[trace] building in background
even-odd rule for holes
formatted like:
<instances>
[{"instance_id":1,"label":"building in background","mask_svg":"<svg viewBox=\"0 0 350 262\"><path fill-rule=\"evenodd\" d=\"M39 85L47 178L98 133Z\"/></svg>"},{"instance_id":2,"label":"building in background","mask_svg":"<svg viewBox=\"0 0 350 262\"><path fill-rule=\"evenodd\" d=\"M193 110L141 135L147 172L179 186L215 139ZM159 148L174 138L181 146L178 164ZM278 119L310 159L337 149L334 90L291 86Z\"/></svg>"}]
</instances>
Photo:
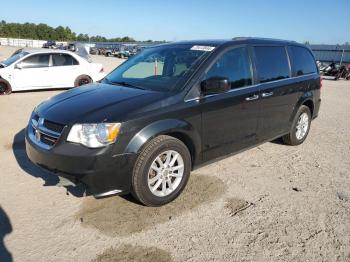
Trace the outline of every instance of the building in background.
<instances>
[{"instance_id":1,"label":"building in background","mask_svg":"<svg viewBox=\"0 0 350 262\"><path fill-rule=\"evenodd\" d=\"M311 44L313 45L309 45L313 52L316 60L327 63L334 62L341 64L346 64L350 63L350 45L315 45Z\"/></svg>"}]
</instances>

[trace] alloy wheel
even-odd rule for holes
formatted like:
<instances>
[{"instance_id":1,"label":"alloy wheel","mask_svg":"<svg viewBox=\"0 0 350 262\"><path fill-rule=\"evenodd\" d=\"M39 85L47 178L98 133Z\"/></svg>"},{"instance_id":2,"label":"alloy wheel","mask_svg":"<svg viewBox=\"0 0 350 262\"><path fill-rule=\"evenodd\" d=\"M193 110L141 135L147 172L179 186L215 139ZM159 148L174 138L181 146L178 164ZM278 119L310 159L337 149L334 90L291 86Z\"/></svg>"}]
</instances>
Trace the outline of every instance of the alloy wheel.
<instances>
[{"instance_id":1,"label":"alloy wheel","mask_svg":"<svg viewBox=\"0 0 350 262\"><path fill-rule=\"evenodd\" d=\"M184 173L184 161L181 155L177 152L173 150L169 150L160 154L155 158L150 167L148 173L148 186L150 190L155 196L162 197L166 196L174 192L179 185L183 177Z\"/></svg>"},{"instance_id":2,"label":"alloy wheel","mask_svg":"<svg viewBox=\"0 0 350 262\"><path fill-rule=\"evenodd\" d=\"M296 127L296 137L298 140L302 140L305 136L308 130L309 126L309 117L307 113L302 113L299 117Z\"/></svg>"}]
</instances>

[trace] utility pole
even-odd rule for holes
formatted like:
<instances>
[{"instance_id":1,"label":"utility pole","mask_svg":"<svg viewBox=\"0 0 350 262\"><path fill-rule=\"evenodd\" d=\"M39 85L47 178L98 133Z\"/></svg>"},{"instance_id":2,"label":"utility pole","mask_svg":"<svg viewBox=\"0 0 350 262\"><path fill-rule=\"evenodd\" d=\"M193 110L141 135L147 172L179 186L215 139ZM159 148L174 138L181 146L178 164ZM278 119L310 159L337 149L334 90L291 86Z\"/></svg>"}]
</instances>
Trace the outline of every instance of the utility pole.
<instances>
[{"instance_id":1,"label":"utility pole","mask_svg":"<svg viewBox=\"0 0 350 262\"><path fill-rule=\"evenodd\" d=\"M340 67L342 64L343 58L345 50L343 48L340 62Z\"/></svg>"}]
</instances>

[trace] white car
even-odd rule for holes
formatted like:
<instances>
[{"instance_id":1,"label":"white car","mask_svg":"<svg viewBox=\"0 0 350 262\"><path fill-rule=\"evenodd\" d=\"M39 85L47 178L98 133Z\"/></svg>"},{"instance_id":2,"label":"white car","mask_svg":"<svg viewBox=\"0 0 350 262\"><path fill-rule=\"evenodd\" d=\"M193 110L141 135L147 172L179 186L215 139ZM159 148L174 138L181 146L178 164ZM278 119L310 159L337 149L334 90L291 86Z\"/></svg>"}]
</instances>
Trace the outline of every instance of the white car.
<instances>
[{"instance_id":1,"label":"white car","mask_svg":"<svg viewBox=\"0 0 350 262\"><path fill-rule=\"evenodd\" d=\"M17 91L41 89L74 87L100 80L105 76L102 64L91 63L86 59L70 51L46 49L23 49L16 52L10 57L0 63L0 94L9 94L13 91Z\"/></svg>"}]
</instances>

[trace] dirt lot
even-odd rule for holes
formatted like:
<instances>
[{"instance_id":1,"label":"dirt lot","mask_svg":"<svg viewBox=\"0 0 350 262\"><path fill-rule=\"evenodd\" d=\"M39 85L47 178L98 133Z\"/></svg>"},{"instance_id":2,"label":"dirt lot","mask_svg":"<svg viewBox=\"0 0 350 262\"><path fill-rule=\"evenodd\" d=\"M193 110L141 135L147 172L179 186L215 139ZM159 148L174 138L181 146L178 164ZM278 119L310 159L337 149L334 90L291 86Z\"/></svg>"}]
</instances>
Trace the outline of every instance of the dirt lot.
<instances>
[{"instance_id":1,"label":"dirt lot","mask_svg":"<svg viewBox=\"0 0 350 262\"><path fill-rule=\"evenodd\" d=\"M278 141L269 143L194 171L185 192L174 202L161 208L147 208L134 203L127 198L115 197L97 200L92 197L84 197L79 190L67 194L65 188L55 186L57 180L31 164L26 157L23 140L23 130L34 107L41 101L62 91L48 91L20 93L0 97L0 262L10 253L15 261L142 261L350 261L350 81L324 81L321 110L318 118L313 122L309 136L303 145L296 147L282 145ZM111 70L121 60L94 56L93 60L102 62L107 70ZM14 49L0 46L0 60L9 55Z\"/></svg>"}]
</instances>

